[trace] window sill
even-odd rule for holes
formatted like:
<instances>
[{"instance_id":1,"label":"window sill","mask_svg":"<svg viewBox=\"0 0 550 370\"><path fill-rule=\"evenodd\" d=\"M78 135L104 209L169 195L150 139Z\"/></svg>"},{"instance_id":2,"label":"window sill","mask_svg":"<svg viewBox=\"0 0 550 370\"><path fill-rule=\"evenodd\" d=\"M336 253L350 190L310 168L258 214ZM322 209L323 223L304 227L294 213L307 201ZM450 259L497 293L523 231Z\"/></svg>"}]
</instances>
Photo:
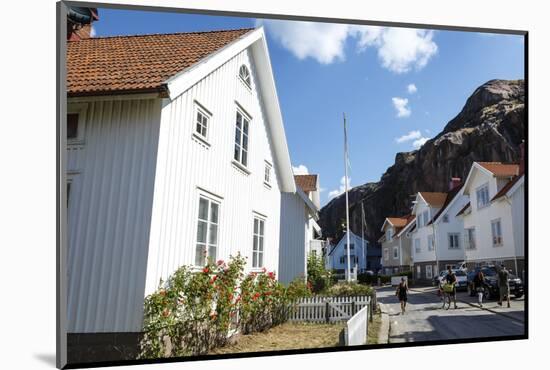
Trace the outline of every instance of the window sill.
<instances>
[{"instance_id":1,"label":"window sill","mask_svg":"<svg viewBox=\"0 0 550 370\"><path fill-rule=\"evenodd\" d=\"M194 132L193 131L192 138L195 140L199 141L199 144L203 144L207 148L209 148L211 145L205 138Z\"/></svg>"},{"instance_id":2,"label":"window sill","mask_svg":"<svg viewBox=\"0 0 550 370\"><path fill-rule=\"evenodd\" d=\"M78 139L67 139L67 146L81 146L85 145L85 143L84 139L80 139L76 138Z\"/></svg>"},{"instance_id":3,"label":"window sill","mask_svg":"<svg viewBox=\"0 0 550 370\"><path fill-rule=\"evenodd\" d=\"M250 175L251 173L251 171L242 164L233 159L232 158L231 162L234 167L238 170L242 172L246 175Z\"/></svg>"}]
</instances>

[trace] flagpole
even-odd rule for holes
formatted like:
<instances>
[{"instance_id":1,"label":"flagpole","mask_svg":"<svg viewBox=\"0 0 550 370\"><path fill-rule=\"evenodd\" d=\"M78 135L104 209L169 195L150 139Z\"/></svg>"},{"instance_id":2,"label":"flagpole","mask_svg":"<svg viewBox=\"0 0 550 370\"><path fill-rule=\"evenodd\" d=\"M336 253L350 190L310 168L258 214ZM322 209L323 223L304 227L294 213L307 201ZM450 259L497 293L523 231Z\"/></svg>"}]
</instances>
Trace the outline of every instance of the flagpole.
<instances>
[{"instance_id":1,"label":"flagpole","mask_svg":"<svg viewBox=\"0 0 550 370\"><path fill-rule=\"evenodd\" d=\"M361 229L362 249L362 258L365 263L365 268L366 270L367 266L365 255L364 233L364 210L363 201L361 201Z\"/></svg>"},{"instance_id":2,"label":"flagpole","mask_svg":"<svg viewBox=\"0 0 550 370\"><path fill-rule=\"evenodd\" d=\"M348 154L347 137L347 133L346 120L345 113L343 113L344 133L344 153L345 175L345 190L346 212L346 238L347 244L346 248L347 258L347 281L351 283L351 272L350 249L350 241L349 218L349 209L348 186Z\"/></svg>"}]
</instances>

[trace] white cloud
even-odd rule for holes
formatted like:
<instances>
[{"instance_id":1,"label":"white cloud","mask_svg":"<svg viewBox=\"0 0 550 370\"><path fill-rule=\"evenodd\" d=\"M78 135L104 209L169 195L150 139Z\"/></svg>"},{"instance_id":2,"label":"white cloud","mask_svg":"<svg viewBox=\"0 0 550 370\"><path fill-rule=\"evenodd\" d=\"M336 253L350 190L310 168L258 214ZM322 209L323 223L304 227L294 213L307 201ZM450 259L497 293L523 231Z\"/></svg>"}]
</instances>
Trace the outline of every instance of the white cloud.
<instances>
[{"instance_id":1,"label":"white cloud","mask_svg":"<svg viewBox=\"0 0 550 370\"><path fill-rule=\"evenodd\" d=\"M309 174L308 168L304 165L301 164L296 167L294 165L292 168L294 175L304 175Z\"/></svg>"},{"instance_id":2,"label":"white cloud","mask_svg":"<svg viewBox=\"0 0 550 370\"><path fill-rule=\"evenodd\" d=\"M263 25L272 37L301 60L311 57L322 64L329 64L339 60L345 60L345 43L348 38L355 38L357 50L362 51L370 47L377 49L379 59L383 67L395 73L404 73L414 69L421 70L437 52L437 46L433 39L434 31L400 28L387 28L376 26L366 26L335 24L312 22L272 20L259 20L256 25Z\"/></svg>"},{"instance_id":3,"label":"white cloud","mask_svg":"<svg viewBox=\"0 0 550 370\"><path fill-rule=\"evenodd\" d=\"M409 106L408 108L408 98L393 97L392 100L393 105L397 112L397 116L398 118L402 118L407 117L411 115L411 110Z\"/></svg>"},{"instance_id":4,"label":"white cloud","mask_svg":"<svg viewBox=\"0 0 550 370\"><path fill-rule=\"evenodd\" d=\"M397 143L401 143L413 140L418 139L422 137L421 132L417 130L413 131L410 131L409 133L397 138L395 138L395 140Z\"/></svg>"},{"instance_id":5,"label":"white cloud","mask_svg":"<svg viewBox=\"0 0 550 370\"><path fill-rule=\"evenodd\" d=\"M340 195L340 194L344 193L345 189L345 176L342 176L341 180L340 178L340 185L338 189L333 190L328 193L328 198L331 199L335 197ZM348 186L351 187L351 179L348 175Z\"/></svg>"},{"instance_id":6,"label":"white cloud","mask_svg":"<svg viewBox=\"0 0 550 370\"><path fill-rule=\"evenodd\" d=\"M420 137L412 143L413 147L413 148L417 149L419 148L427 142L430 138L424 137Z\"/></svg>"},{"instance_id":7,"label":"white cloud","mask_svg":"<svg viewBox=\"0 0 550 370\"><path fill-rule=\"evenodd\" d=\"M407 91L409 94L413 94L417 92L417 88L415 84L409 84L407 87Z\"/></svg>"},{"instance_id":8,"label":"white cloud","mask_svg":"<svg viewBox=\"0 0 550 370\"><path fill-rule=\"evenodd\" d=\"M272 20L262 20L257 23L262 24L281 45L293 53L300 60L310 57L322 64L329 64L337 60L345 60L344 48L345 42L348 36L349 26L341 24L332 24L316 22L290 21Z\"/></svg>"}]
</instances>

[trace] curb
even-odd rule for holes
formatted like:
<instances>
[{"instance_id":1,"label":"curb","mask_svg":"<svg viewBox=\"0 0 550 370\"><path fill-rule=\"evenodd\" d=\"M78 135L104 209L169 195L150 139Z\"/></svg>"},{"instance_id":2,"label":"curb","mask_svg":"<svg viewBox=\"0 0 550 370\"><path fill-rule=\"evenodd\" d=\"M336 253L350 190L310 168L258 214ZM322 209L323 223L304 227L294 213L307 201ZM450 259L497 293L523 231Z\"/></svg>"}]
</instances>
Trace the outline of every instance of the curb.
<instances>
[{"instance_id":1,"label":"curb","mask_svg":"<svg viewBox=\"0 0 550 370\"><path fill-rule=\"evenodd\" d=\"M389 314L388 316L387 308L385 304L379 303L380 310L381 314L381 324L379 333L378 338L378 344L389 344L390 325Z\"/></svg>"},{"instance_id":2,"label":"curb","mask_svg":"<svg viewBox=\"0 0 550 370\"><path fill-rule=\"evenodd\" d=\"M481 307L477 304L457 299L457 302L460 302L469 305L469 306L490 312L501 315L515 321L519 322L524 323L524 320L519 319L504 312L494 310L494 309L489 308L485 307ZM410 290L421 293L429 293L431 294L436 295L438 294L431 291L422 291L415 289L410 288Z\"/></svg>"}]
</instances>

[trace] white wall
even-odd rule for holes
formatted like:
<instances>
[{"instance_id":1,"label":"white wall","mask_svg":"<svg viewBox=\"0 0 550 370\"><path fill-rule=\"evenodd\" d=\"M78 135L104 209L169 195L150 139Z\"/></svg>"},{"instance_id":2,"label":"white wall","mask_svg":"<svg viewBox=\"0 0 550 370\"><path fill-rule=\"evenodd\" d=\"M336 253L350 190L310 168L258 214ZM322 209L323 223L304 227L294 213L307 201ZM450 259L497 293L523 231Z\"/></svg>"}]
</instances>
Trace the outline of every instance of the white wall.
<instances>
[{"instance_id":1,"label":"white wall","mask_svg":"<svg viewBox=\"0 0 550 370\"><path fill-rule=\"evenodd\" d=\"M439 261L450 260L457 260L461 261L465 259L464 232L464 225L462 217L456 217L456 215L464 206L468 202L469 198L460 191L456 196L451 205L447 209L445 213L448 215L448 222L443 222L443 218L444 214L440 215L439 220L434 224L435 230L435 246L437 250L437 257ZM459 234L459 249L449 249L449 233L455 233Z\"/></svg>"},{"instance_id":2,"label":"white wall","mask_svg":"<svg viewBox=\"0 0 550 370\"><path fill-rule=\"evenodd\" d=\"M253 221L254 211L266 217L264 255L265 267L269 270L278 271L279 252L280 192L270 141L266 128L266 120L256 82L257 78L249 51L245 50L224 64L173 101L165 103L162 113L150 240L150 247L148 259L146 294L157 288L160 277L164 279L180 266L194 264L199 194L201 188L220 198L220 218L217 259L226 259L239 252L248 258L248 269L252 265ZM249 133L249 175L232 164L234 146L236 102L252 117ZM195 99L212 113L209 132L209 148L193 137ZM250 67L253 77L253 85L250 91L238 77L238 69L243 63ZM264 160L273 163L271 189L264 186Z\"/></svg>"},{"instance_id":3,"label":"white wall","mask_svg":"<svg viewBox=\"0 0 550 370\"><path fill-rule=\"evenodd\" d=\"M101 101L91 99L85 106L85 126L84 143L77 145L68 145L68 178L72 180L68 214L68 332L93 332L138 331L141 327L141 310L134 309L143 305L145 274L157 149L160 109L160 99ZM68 108L70 112L75 106L70 98Z\"/></svg>"},{"instance_id":4,"label":"white wall","mask_svg":"<svg viewBox=\"0 0 550 370\"><path fill-rule=\"evenodd\" d=\"M524 202L524 185L523 180L517 190L511 195L512 217L513 228L516 256L523 257L525 249L524 245L525 241L525 222L524 217L525 213Z\"/></svg>"},{"instance_id":5,"label":"white wall","mask_svg":"<svg viewBox=\"0 0 550 370\"><path fill-rule=\"evenodd\" d=\"M295 278L302 276L305 277L307 272L307 257L306 252L308 249L307 241L309 240L306 235L308 231L307 214L306 206L304 202L298 194L288 193L281 193L280 251L279 260L279 280L283 283L287 284Z\"/></svg>"},{"instance_id":6,"label":"white wall","mask_svg":"<svg viewBox=\"0 0 550 370\"><path fill-rule=\"evenodd\" d=\"M347 239L345 235L344 235L339 242L329 257L328 255L327 264L328 268L335 269L340 269L347 270L347 260L343 263L340 262L340 257L347 255ZM363 245L361 237L354 234L350 232L350 245L354 243L354 248L352 251L350 248L350 255L355 255L359 257L358 269L362 270L366 269L367 249L367 241L365 240ZM351 267L353 268L355 265L352 260ZM363 260L363 248L365 257Z\"/></svg>"},{"instance_id":7,"label":"white wall","mask_svg":"<svg viewBox=\"0 0 550 370\"><path fill-rule=\"evenodd\" d=\"M420 228L418 226L418 221L417 226L411 234L411 245L412 257L414 262L421 262L434 261L436 260L435 249L431 251L428 251L428 235L434 235L434 230L432 225L426 225ZM418 202L415 208L415 215L421 215L425 210L429 210L429 220L433 217L438 210L430 207L423 201L421 197L417 197ZM417 253L415 249L415 239L420 239L420 253Z\"/></svg>"},{"instance_id":8,"label":"white wall","mask_svg":"<svg viewBox=\"0 0 550 370\"><path fill-rule=\"evenodd\" d=\"M471 261L482 260L491 260L507 258L512 258L515 252L510 204L506 201L500 200L490 203L490 205L480 209L477 208L477 202L476 189L485 183L489 183L489 199L493 198L499 190L496 179L491 175L483 171L476 169L472 176L468 189L465 189L470 195L471 212L464 216L464 228L475 227L476 249L470 249L466 250L467 259ZM491 221L500 218L501 220L502 238L503 242L501 246L494 247L492 243L492 238Z\"/></svg>"}]
</instances>

